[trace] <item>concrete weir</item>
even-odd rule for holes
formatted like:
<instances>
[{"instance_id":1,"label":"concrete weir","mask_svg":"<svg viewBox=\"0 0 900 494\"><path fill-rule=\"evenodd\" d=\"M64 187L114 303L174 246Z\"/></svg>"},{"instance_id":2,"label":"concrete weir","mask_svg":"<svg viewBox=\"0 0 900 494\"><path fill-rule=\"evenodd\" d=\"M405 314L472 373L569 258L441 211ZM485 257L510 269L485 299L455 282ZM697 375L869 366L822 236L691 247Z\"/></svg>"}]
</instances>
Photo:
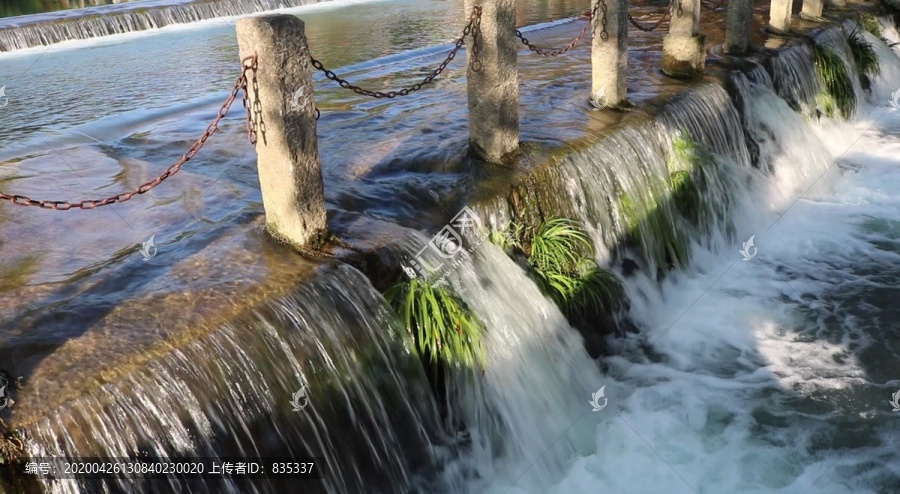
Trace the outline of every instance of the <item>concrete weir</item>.
<instances>
[{"instance_id":1,"label":"concrete weir","mask_svg":"<svg viewBox=\"0 0 900 494\"><path fill-rule=\"evenodd\" d=\"M189 347L196 355L198 342L224 335L237 335L238 341L221 338L215 344L237 347L270 330L252 321L256 313L273 309L282 299L338 271L351 271L356 287L371 294L401 273L396 246L385 247L403 236L404 228L378 220L363 218L336 234L368 253L362 270L372 284L368 285L356 269L333 261L312 261L266 239L260 231L264 221L257 216L237 234L241 241L206 246L201 257L177 261L173 266L187 278L201 274L221 277L222 266L265 265L263 275L229 278L223 286L191 294L182 293L131 301L86 325L82 334L73 336L46 355L31 358L25 370L27 386L16 394L17 402L9 427L33 438L36 426L52 428L83 418L76 410L81 400L104 407L129 379L153 374L162 360L180 358ZM763 66L725 57L705 62L704 38L699 29L700 0L683 0L684 17L674 21L664 44L663 71L685 80L667 80L675 90L651 100L598 131L554 149L519 155L514 169L484 166L469 198L463 201L487 219L512 219L532 227L548 217L578 218L567 195L574 182L567 181L564 167L575 156L612 150L611 139L690 105L692 94L713 88L720 111L742 112L725 100L735 70L762 70ZM321 192L322 184L315 145L312 94L300 96L300 107L291 109L292 97L283 99L281 114L258 115L256 121L295 138L290 142L270 142L260 135L256 150L281 168L259 172L264 196L267 183L289 180ZM515 75L489 70L470 75L469 92L488 83L503 96L490 102L475 98L474 114L484 114L485 122L472 123L472 143L485 160L507 163L519 147L518 109L507 107L508 98L517 101L518 83ZM309 86L308 57L304 45L290 51L304 53L299 62L284 60L274 46L276 36L286 31L303 30L303 23L282 25L263 17L238 23L242 57L271 51L272 58L260 57L260 67L266 66L288 75L289 87L260 73L258 98L275 99L293 95L295 88ZM600 38L596 19L591 68L604 74L593 79L592 95L603 94L613 106L626 100L626 41L616 33L626 28L625 1L609 0L608 41ZM238 403L225 377L207 386L218 401L198 404L211 417L182 417L200 431L202 420L227 429L229 413L239 414L254 426L247 434L264 433L281 413L254 402ZM287 196L276 199L288 216L278 219L277 230L303 244L325 228L324 198ZM513 42L496 33L497 26L509 24L512 0L493 2L467 0L466 6L484 6L482 64L503 68L500 58ZM748 31L728 10L728 52L734 54L749 50L741 41ZM335 314L363 310L337 292L322 299ZM117 330L136 321L154 330L138 340L119 339ZM83 433L66 446L78 452L96 450L95 438ZM286 321L293 333L313 333L318 319ZM160 395L177 402L177 389L162 376L140 381L175 390ZM479 141L476 124L499 126L503 131L487 141ZM286 403L294 382L271 384L278 401ZM354 359L365 352L349 334L344 342ZM736 159L752 161L746 149L713 149L736 154ZM693 122L695 137L700 141L714 133ZM597 334L585 333L587 345L599 345ZM296 378L297 368L276 376L288 380ZM302 226L296 234L284 232L290 223ZM258 352L268 358L268 351L281 350L274 344ZM778 52L758 53L760 63ZM382 310L378 300L363 299L377 310ZM150 442L138 431L128 431L144 443ZM329 387L331 376L312 386ZM741 12L751 4L734 0ZM688 80L704 73L708 77L702 82ZM258 376L227 376L252 380ZM215 368L216 377L228 372ZM345 322L338 316L328 323ZM793 37L789 43L806 42ZM311 341L308 352L317 350ZM278 366L269 360L261 365ZM338 425L352 427L351 421Z\"/></svg>"}]
</instances>

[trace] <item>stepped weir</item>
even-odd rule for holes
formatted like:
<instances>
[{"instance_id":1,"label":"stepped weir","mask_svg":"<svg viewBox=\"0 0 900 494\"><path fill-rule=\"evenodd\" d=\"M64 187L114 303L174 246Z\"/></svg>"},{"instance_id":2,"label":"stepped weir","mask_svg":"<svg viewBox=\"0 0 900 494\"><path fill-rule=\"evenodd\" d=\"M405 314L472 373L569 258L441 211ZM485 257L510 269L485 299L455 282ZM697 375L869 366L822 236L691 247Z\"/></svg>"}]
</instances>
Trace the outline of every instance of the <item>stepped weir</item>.
<instances>
[{"instance_id":1,"label":"stepped weir","mask_svg":"<svg viewBox=\"0 0 900 494\"><path fill-rule=\"evenodd\" d=\"M291 15L266 15L237 21L239 75L203 135L183 155L159 175L146 171L127 193L75 203L12 195L29 177L0 175L0 228L8 229L0 248L18 252L37 228L61 235L60 226L28 215L72 215L77 227L88 228L86 216L119 207L127 221L153 221L135 202L151 198L176 222L165 188L184 179L192 190L215 189L212 177L190 169L208 153L223 161L234 153L215 143L225 133L257 153L239 160L236 184L214 192L208 200L228 205L253 188L253 204L224 207L201 233L130 249L100 254L88 273L38 284L4 271L17 295L0 297L0 366L14 404L1 412L5 434L0 492L380 492L592 492L657 492L667 484L678 492L837 492L835 478L856 470L858 492L884 492L898 480L896 471L872 465L871 456L898 461L889 439L846 441L862 412L841 415L830 424L798 383L782 390L764 343L757 346L722 314L687 315L710 292L734 305L732 309L783 337L791 320L812 320L829 329L844 306L811 287L824 279L803 276L803 261L792 270L759 249L763 275L747 272L757 254L752 240L789 215L804 194L829 188L852 164L821 138L821 128L859 121L889 100L884 89L900 83L897 13L858 3L844 10L803 5L803 18L745 0L716 5L688 0L634 13L625 2L601 0L581 15L537 30L519 25L514 2L465 1L457 37L443 51L444 63L402 78L385 65L331 69L305 34L305 23ZM240 5L226 1L125 7L93 20L73 16L55 27L0 24L0 49L15 50L82 37L294 6L261 1ZM271 458L315 465L316 475L118 475L45 473L38 466L64 458L164 465L170 459L238 464L241 458ZM761 476L768 452L794 442L788 427L822 432L809 448L783 451L798 464ZM756 468L729 476L706 468L732 452L733 434L752 436L734 462ZM568 260L539 257L553 229L581 248ZM420 297L450 313L455 326L429 333ZM887 438L897 429L878 412L868 412L873 423L865 438ZM878 387L893 382L885 370L865 366L852 377ZM350 133L377 133L389 126L370 149L341 145ZM874 350L851 346L822 360L862 360ZM783 319L746 304L797 306ZM126 162L125 144L98 142L102 152ZM656 452L670 430L687 446ZM853 328L890 350L891 335ZM615 450L637 465L626 482ZM878 70L859 60L861 43L875 54ZM895 226L872 220L865 231L892 233ZM896 147L896 128L872 123ZM693 340L678 324L684 316L700 336ZM735 254L728 264L710 261L722 252ZM890 243L878 239L881 256L893 252ZM856 401L877 403L859 387ZM820 334L822 346L843 340ZM572 270L555 269L553 263L570 261ZM369 102L348 102L347 90ZM160 260L156 249L180 255ZM757 293L745 280L760 277ZM565 95L547 101L549 88ZM675 313L654 310L679 303ZM830 473L822 462L845 468Z\"/></svg>"}]
</instances>

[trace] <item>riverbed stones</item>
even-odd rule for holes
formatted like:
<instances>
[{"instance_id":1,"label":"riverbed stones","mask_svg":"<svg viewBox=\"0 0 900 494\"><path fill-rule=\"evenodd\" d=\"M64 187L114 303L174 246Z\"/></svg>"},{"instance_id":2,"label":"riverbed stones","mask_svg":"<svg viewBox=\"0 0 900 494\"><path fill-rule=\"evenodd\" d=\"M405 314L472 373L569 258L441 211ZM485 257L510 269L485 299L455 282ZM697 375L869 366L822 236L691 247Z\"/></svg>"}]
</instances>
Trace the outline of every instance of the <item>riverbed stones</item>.
<instances>
[{"instance_id":1,"label":"riverbed stones","mask_svg":"<svg viewBox=\"0 0 900 494\"><path fill-rule=\"evenodd\" d=\"M700 0L682 0L671 7L672 11L669 31L663 41L663 50L662 69L663 73L671 77L690 79L702 77L705 65L705 37L699 33L700 7Z\"/></svg>"},{"instance_id":2,"label":"riverbed stones","mask_svg":"<svg viewBox=\"0 0 900 494\"><path fill-rule=\"evenodd\" d=\"M595 6L597 1L601 2L592 21L593 34L591 59L592 65L592 76L591 99L596 107L618 107L625 106L627 98L627 35L628 31L627 8L627 0L592 0Z\"/></svg>"},{"instance_id":3,"label":"riverbed stones","mask_svg":"<svg viewBox=\"0 0 900 494\"><path fill-rule=\"evenodd\" d=\"M466 37L466 50L468 66L467 81L468 96L470 147L474 154L482 160L495 164L507 164L517 155L519 144L519 98L517 64L516 13L515 0L465 0L465 22L469 22L473 8L481 7L480 22L471 35Z\"/></svg>"},{"instance_id":4,"label":"riverbed stones","mask_svg":"<svg viewBox=\"0 0 900 494\"><path fill-rule=\"evenodd\" d=\"M236 28L241 60L256 54L258 68L246 71L252 122L256 135L257 165L268 232L274 236L297 246L316 245L326 234L326 215L324 203L324 189L317 145L316 113L311 76L311 58L308 48L303 20L291 15L270 15L239 19Z\"/></svg>"}]
</instances>

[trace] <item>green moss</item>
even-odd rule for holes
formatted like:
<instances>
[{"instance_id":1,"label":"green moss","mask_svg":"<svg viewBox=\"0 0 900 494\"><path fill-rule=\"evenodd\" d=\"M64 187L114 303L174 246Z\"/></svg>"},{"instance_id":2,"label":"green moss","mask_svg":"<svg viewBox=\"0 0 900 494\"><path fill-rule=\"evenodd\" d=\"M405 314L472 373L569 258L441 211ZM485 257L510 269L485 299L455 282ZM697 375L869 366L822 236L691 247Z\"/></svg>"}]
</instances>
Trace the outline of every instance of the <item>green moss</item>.
<instances>
[{"instance_id":1,"label":"green moss","mask_svg":"<svg viewBox=\"0 0 900 494\"><path fill-rule=\"evenodd\" d=\"M414 277L408 281L397 283L385 293L385 297L400 317L414 342L414 347L421 357L430 359L433 364L441 363L473 367L477 361L483 369L485 361L481 335L484 326L461 300L444 285L439 285Z\"/></svg>"},{"instance_id":2,"label":"green moss","mask_svg":"<svg viewBox=\"0 0 900 494\"><path fill-rule=\"evenodd\" d=\"M814 58L818 78L820 82L821 90L817 98L823 113L827 116L848 119L853 115L856 107L856 98L851 80L845 65L839 56L832 50L821 45L814 45Z\"/></svg>"},{"instance_id":3,"label":"green moss","mask_svg":"<svg viewBox=\"0 0 900 494\"><path fill-rule=\"evenodd\" d=\"M38 265L39 257L35 255L31 255L17 261L14 265L8 267L0 266L0 279L5 280L4 284L0 286L0 293L22 287L26 284L29 276L37 271Z\"/></svg>"},{"instance_id":4,"label":"green moss","mask_svg":"<svg viewBox=\"0 0 900 494\"><path fill-rule=\"evenodd\" d=\"M670 176L670 182L672 189L672 199L677 210L694 224L698 225L700 221L701 201L700 192L689 172L683 170L674 172Z\"/></svg>"},{"instance_id":5,"label":"green moss","mask_svg":"<svg viewBox=\"0 0 900 494\"><path fill-rule=\"evenodd\" d=\"M673 155L668 164L670 175L669 182L672 200L677 211L695 226L700 228L708 220L704 213L703 194L707 188L707 175L716 171L716 164L712 153L703 145L693 140L688 131L682 131L674 138L672 143Z\"/></svg>"},{"instance_id":6,"label":"green moss","mask_svg":"<svg viewBox=\"0 0 900 494\"><path fill-rule=\"evenodd\" d=\"M639 223L634 200L628 194L621 194L618 199L618 209L620 220L624 226L627 232L633 232L637 230Z\"/></svg>"},{"instance_id":7,"label":"green moss","mask_svg":"<svg viewBox=\"0 0 900 494\"><path fill-rule=\"evenodd\" d=\"M657 267L679 266L684 267L689 263L691 254L690 241L686 231L680 229L672 213L678 211L672 196L671 186L667 183L650 185L636 201L631 195L623 194L619 196L618 212L620 221L625 230L626 243L637 243L645 257L654 262ZM666 197L666 203L669 207L661 207L657 197Z\"/></svg>"}]
</instances>

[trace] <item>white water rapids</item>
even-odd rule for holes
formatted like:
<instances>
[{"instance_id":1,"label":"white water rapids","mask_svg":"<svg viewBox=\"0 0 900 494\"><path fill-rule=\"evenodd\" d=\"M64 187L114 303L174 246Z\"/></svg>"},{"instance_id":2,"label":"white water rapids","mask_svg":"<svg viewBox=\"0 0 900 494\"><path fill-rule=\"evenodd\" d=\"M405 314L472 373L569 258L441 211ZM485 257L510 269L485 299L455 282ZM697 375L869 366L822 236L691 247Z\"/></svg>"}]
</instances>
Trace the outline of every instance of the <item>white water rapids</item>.
<instances>
[{"instance_id":1,"label":"white water rapids","mask_svg":"<svg viewBox=\"0 0 900 494\"><path fill-rule=\"evenodd\" d=\"M494 247L482 243L473 268L463 268L459 275L466 299L490 328L487 370L483 382L483 400L461 395L474 451L445 473L457 492L525 494L550 493L684 494L759 493L808 494L883 494L900 492L900 413L891 413L890 397L900 388L900 311L895 309L900 261L900 111L891 105L890 95L900 88L900 58L882 43L876 41L883 66L869 102L860 94L856 121L809 123L766 87L751 86L751 123L769 129L776 138L762 147L773 156L774 174L720 161L740 187L733 196L738 243L719 239L706 247L696 244L689 269L670 275L661 285L640 276L626 280L632 302L631 314L644 333L617 342L616 355L602 360L606 373L587 356L577 333L516 266ZM591 412L591 394L603 385L609 402L601 412ZM739 251L752 235L756 243L747 262Z\"/></svg>"}]
</instances>

